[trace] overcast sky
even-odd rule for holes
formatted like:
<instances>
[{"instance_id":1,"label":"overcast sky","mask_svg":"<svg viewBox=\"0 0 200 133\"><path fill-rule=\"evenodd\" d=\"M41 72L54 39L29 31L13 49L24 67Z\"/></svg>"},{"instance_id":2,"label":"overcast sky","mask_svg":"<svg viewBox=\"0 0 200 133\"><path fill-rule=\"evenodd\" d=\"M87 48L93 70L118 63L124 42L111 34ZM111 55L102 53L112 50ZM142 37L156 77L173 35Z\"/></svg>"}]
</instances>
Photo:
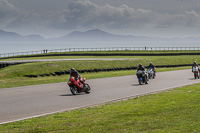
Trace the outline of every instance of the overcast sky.
<instances>
[{"instance_id":1,"label":"overcast sky","mask_svg":"<svg viewBox=\"0 0 200 133\"><path fill-rule=\"evenodd\" d=\"M93 29L100 29L111 33L122 34L127 34L141 36L175 37L181 37L196 36L200 37L200 0L0 0L0 29L17 32L23 35L34 34L39 34L45 37L56 37L65 35L73 31L83 31Z\"/></svg>"}]
</instances>

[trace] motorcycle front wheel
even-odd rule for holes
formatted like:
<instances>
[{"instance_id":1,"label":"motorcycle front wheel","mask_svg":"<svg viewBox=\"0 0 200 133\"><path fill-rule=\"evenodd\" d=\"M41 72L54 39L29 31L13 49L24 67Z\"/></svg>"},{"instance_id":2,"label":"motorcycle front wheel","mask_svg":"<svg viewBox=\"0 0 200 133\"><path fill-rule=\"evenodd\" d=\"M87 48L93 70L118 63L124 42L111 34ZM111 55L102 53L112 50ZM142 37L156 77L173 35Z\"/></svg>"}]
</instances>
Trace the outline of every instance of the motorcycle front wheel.
<instances>
[{"instance_id":1,"label":"motorcycle front wheel","mask_svg":"<svg viewBox=\"0 0 200 133\"><path fill-rule=\"evenodd\" d=\"M155 79L155 72L153 75L153 79Z\"/></svg>"},{"instance_id":2,"label":"motorcycle front wheel","mask_svg":"<svg viewBox=\"0 0 200 133\"><path fill-rule=\"evenodd\" d=\"M70 90L73 95L77 95L78 93L78 88L76 86L72 86L71 85Z\"/></svg>"},{"instance_id":3,"label":"motorcycle front wheel","mask_svg":"<svg viewBox=\"0 0 200 133\"><path fill-rule=\"evenodd\" d=\"M90 86L86 83L85 84L85 93L88 94L89 94L91 90Z\"/></svg>"},{"instance_id":4,"label":"motorcycle front wheel","mask_svg":"<svg viewBox=\"0 0 200 133\"><path fill-rule=\"evenodd\" d=\"M142 81L139 77L138 81L140 85L142 85Z\"/></svg>"},{"instance_id":5,"label":"motorcycle front wheel","mask_svg":"<svg viewBox=\"0 0 200 133\"><path fill-rule=\"evenodd\" d=\"M144 77L145 83L146 84L148 84L148 80L147 76Z\"/></svg>"},{"instance_id":6,"label":"motorcycle front wheel","mask_svg":"<svg viewBox=\"0 0 200 133\"><path fill-rule=\"evenodd\" d=\"M151 78L151 74L149 72L148 77L150 80Z\"/></svg>"}]
</instances>

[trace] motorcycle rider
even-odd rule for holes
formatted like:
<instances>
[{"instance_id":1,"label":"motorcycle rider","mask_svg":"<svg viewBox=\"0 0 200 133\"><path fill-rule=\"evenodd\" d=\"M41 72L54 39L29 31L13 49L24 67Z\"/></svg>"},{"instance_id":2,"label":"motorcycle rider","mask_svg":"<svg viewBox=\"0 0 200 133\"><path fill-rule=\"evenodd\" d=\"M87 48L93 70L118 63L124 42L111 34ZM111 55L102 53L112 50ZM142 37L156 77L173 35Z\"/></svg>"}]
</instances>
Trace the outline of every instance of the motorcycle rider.
<instances>
[{"instance_id":1,"label":"motorcycle rider","mask_svg":"<svg viewBox=\"0 0 200 133\"><path fill-rule=\"evenodd\" d=\"M80 75L77 70L74 69L76 68L71 68L69 74L70 72L70 78L73 77L77 78L76 79L76 80L79 79Z\"/></svg>"},{"instance_id":2,"label":"motorcycle rider","mask_svg":"<svg viewBox=\"0 0 200 133\"><path fill-rule=\"evenodd\" d=\"M70 71L70 80L73 76L77 82L78 78L79 79L83 85L81 88L83 88L85 84L82 77L80 75L77 70L74 69L76 68L71 68Z\"/></svg>"},{"instance_id":3,"label":"motorcycle rider","mask_svg":"<svg viewBox=\"0 0 200 133\"><path fill-rule=\"evenodd\" d=\"M193 67L197 66L198 67L198 71L199 69L200 71L199 66L196 62L195 60L194 63L192 66L192 73L193 71Z\"/></svg>"},{"instance_id":4,"label":"motorcycle rider","mask_svg":"<svg viewBox=\"0 0 200 133\"><path fill-rule=\"evenodd\" d=\"M148 67L149 70L151 67L154 72L154 74L156 74L155 67L151 61Z\"/></svg>"},{"instance_id":5,"label":"motorcycle rider","mask_svg":"<svg viewBox=\"0 0 200 133\"><path fill-rule=\"evenodd\" d=\"M137 73L139 70L144 71L145 71L145 67L141 64L140 63L138 68L137 69Z\"/></svg>"}]
</instances>

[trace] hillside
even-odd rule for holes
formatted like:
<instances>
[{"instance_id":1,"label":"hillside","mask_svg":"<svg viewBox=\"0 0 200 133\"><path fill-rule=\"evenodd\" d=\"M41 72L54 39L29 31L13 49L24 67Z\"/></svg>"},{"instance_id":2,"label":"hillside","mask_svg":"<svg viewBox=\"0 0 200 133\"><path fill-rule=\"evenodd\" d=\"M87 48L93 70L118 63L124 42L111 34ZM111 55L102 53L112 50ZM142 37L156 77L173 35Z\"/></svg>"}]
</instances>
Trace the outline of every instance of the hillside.
<instances>
[{"instance_id":1,"label":"hillside","mask_svg":"<svg viewBox=\"0 0 200 133\"><path fill-rule=\"evenodd\" d=\"M0 31L0 42L124 42L143 43L164 43L162 42L169 43L199 43L200 41L200 37L196 37L180 38L169 38L151 37L141 36L125 35L121 35L113 34L97 29L91 29L93 30L83 31L85 32L78 31L74 31L64 36L56 38L52 38L46 39L39 35L31 35L23 36L17 33L13 32L8 32L1 30Z\"/></svg>"}]
</instances>

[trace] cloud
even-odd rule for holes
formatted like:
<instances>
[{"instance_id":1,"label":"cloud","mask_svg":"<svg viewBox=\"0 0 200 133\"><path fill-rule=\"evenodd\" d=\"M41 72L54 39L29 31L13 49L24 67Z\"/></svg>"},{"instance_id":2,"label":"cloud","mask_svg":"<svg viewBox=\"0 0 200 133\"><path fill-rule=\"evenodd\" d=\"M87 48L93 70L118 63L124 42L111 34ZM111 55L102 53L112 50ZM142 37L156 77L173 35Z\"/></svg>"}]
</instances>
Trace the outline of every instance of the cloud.
<instances>
[{"instance_id":1,"label":"cloud","mask_svg":"<svg viewBox=\"0 0 200 133\"><path fill-rule=\"evenodd\" d=\"M17 13L15 12L18 12L16 8L6 0L0 0L0 19L1 25L4 25L5 26L10 22L14 21L14 17Z\"/></svg>"},{"instance_id":2,"label":"cloud","mask_svg":"<svg viewBox=\"0 0 200 133\"><path fill-rule=\"evenodd\" d=\"M10 11L14 9L15 7L6 0L0 0L0 10L2 11L6 11L4 12L9 11Z\"/></svg>"},{"instance_id":3,"label":"cloud","mask_svg":"<svg viewBox=\"0 0 200 133\"><path fill-rule=\"evenodd\" d=\"M42 27L46 27L49 22L46 21L49 21L45 19L46 17L46 13L40 13L30 10L28 10L20 9L16 7L12 4L7 1L9 0L0 0L0 28L6 29L6 28L25 29L32 29L36 28L39 29ZM53 17L55 16L50 16ZM51 19L53 19L52 17Z\"/></svg>"},{"instance_id":4,"label":"cloud","mask_svg":"<svg viewBox=\"0 0 200 133\"><path fill-rule=\"evenodd\" d=\"M189 27L200 27L200 13L199 15L196 11L192 10L191 11L187 11L185 16L183 17L186 17L187 20L186 23L187 21L186 26Z\"/></svg>"},{"instance_id":5,"label":"cloud","mask_svg":"<svg viewBox=\"0 0 200 133\"><path fill-rule=\"evenodd\" d=\"M172 14L174 15L168 14L160 14L156 20L158 23L156 24L156 28L167 28L171 27L175 28L177 27L182 28L180 27L184 28L193 27L199 27L200 29L200 13L199 15L196 11L192 10L190 11L185 11L184 13L178 14Z\"/></svg>"},{"instance_id":6,"label":"cloud","mask_svg":"<svg viewBox=\"0 0 200 133\"><path fill-rule=\"evenodd\" d=\"M166 12L160 12L144 9L134 8L124 4L120 6L115 6L107 4L105 5L98 5L94 3L89 0L68 0L66 4L66 8L59 11L37 12L29 10L18 9L13 5L6 0L0 0L0 27L7 27L11 28L14 27L27 29L26 28L40 29L45 27L46 28L62 29L71 30L90 29L94 28L109 29L146 29L144 28L153 29L159 28L182 27L200 27L200 12L196 10L186 10L185 12L173 13L173 14Z\"/></svg>"},{"instance_id":7,"label":"cloud","mask_svg":"<svg viewBox=\"0 0 200 133\"><path fill-rule=\"evenodd\" d=\"M125 4L117 7L108 4L103 6L100 6L94 3L93 3L89 0L68 0L66 10L62 12L59 16L60 16L57 20L52 23L52 26L56 28L74 29L85 28L94 28L115 29L130 28L134 29L155 28L166 28L178 26L186 27L200 26L200 20L199 13L193 10L194 11L186 11L181 13L175 14L165 13L161 13L149 10L132 8Z\"/></svg>"},{"instance_id":8,"label":"cloud","mask_svg":"<svg viewBox=\"0 0 200 133\"><path fill-rule=\"evenodd\" d=\"M63 12L59 20L57 21L61 24L60 25L56 25L56 23L54 26L62 28L75 28L92 27L113 28L127 28L131 26L132 27L138 27L144 25L153 19L150 17L152 13L150 10L138 9L131 8L126 5L122 5L118 7L116 7L109 5L99 6L96 4L88 0L83 1L79 0L70 0L72 1L68 1L66 10Z\"/></svg>"}]
</instances>

